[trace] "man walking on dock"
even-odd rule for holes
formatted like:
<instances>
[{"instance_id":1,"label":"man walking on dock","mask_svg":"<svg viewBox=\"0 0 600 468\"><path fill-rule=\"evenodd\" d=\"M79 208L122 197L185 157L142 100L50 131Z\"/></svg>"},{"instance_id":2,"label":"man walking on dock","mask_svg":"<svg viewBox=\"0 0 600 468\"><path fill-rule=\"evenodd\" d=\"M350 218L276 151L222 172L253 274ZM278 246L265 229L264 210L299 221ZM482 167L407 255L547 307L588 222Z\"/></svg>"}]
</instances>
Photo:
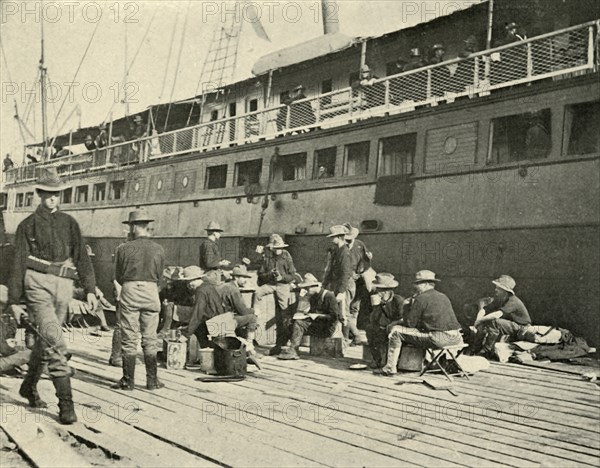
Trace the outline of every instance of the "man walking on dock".
<instances>
[{"instance_id":1,"label":"man walking on dock","mask_svg":"<svg viewBox=\"0 0 600 468\"><path fill-rule=\"evenodd\" d=\"M37 338L31 354L28 372L19 391L20 395L27 399L32 407L46 407L36 388L42 373L43 363L46 362L59 400L59 419L62 424L71 424L77 421L73 403L70 378L73 372L67 361L67 348L62 336L62 326L74 291L73 281L78 278L85 292L88 307L93 311L97 305L95 275L77 223L71 216L59 210L58 206L61 191L66 188L54 167L48 169L38 181L35 188L42 201L35 212L19 224L15 238L15 253L12 274L10 278L8 303L17 322L27 315L36 328ZM27 305L27 314L19 305L23 294Z\"/></svg>"}]
</instances>

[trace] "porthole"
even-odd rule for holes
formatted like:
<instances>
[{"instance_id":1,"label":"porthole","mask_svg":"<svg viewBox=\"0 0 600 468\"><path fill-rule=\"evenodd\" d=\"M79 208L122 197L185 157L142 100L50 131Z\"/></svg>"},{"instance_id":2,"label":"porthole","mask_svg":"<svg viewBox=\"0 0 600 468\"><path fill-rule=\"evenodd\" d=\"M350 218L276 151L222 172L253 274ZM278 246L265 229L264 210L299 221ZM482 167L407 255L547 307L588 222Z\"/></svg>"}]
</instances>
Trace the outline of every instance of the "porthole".
<instances>
[{"instance_id":1,"label":"porthole","mask_svg":"<svg viewBox=\"0 0 600 468\"><path fill-rule=\"evenodd\" d=\"M184 176L182 180L182 185L184 188L188 186L189 182L189 180L188 176Z\"/></svg>"},{"instance_id":2,"label":"porthole","mask_svg":"<svg viewBox=\"0 0 600 468\"><path fill-rule=\"evenodd\" d=\"M444 153L448 155L449 155L455 152L457 147L457 140L455 137L451 136L447 138L446 139L444 143Z\"/></svg>"},{"instance_id":3,"label":"porthole","mask_svg":"<svg viewBox=\"0 0 600 468\"><path fill-rule=\"evenodd\" d=\"M140 187L140 183L138 182L136 182L134 186L134 190L137 192L139 191Z\"/></svg>"},{"instance_id":4,"label":"porthole","mask_svg":"<svg viewBox=\"0 0 600 468\"><path fill-rule=\"evenodd\" d=\"M163 182L162 179L159 179L157 182L157 190L161 190L163 186Z\"/></svg>"}]
</instances>

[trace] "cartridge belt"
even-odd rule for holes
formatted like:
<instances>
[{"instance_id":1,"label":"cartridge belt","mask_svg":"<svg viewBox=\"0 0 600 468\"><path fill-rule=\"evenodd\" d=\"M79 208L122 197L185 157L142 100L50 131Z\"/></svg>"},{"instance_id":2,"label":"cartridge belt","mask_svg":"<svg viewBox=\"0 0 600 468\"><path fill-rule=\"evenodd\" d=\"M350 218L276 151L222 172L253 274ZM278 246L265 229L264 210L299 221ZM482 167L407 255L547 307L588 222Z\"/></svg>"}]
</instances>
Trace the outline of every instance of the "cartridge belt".
<instances>
[{"instance_id":1,"label":"cartridge belt","mask_svg":"<svg viewBox=\"0 0 600 468\"><path fill-rule=\"evenodd\" d=\"M74 279L78 279L77 268L68 264L72 262L71 258L63 262L52 262L34 257L35 256L28 256L26 262L26 267L35 271L60 277Z\"/></svg>"}]
</instances>

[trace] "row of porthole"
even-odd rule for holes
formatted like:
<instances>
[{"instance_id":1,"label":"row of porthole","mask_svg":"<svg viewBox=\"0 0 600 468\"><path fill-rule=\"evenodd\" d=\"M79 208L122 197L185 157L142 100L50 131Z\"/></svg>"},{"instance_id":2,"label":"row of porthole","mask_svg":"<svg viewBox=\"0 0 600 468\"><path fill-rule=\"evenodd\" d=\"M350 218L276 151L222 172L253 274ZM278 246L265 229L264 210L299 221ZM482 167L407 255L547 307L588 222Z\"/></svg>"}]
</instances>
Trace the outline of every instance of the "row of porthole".
<instances>
[{"instance_id":1,"label":"row of porthole","mask_svg":"<svg viewBox=\"0 0 600 468\"><path fill-rule=\"evenodd\" d=\"M184 176L182 180L182 185L185 189L189 184L189 180L188 176ZM135 193L139 191L141 187L139 181L136 181L133 188L134 188ZM157 190L161 190L163 186L163 181L164 180L160 179L157 182Z\"/></svg>"}]
</instances>

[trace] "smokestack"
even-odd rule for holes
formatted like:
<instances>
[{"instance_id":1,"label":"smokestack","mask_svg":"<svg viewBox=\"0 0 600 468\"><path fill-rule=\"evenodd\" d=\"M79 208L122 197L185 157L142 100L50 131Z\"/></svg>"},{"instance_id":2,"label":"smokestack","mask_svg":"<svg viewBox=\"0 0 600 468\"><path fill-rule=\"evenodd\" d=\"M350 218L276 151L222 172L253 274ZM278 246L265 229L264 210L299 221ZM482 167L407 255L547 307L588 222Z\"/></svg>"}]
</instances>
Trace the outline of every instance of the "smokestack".
<instances>
[{"instance_id":1,"label":"smokestack","mask_svg":"<svg viewBox=\"0 0 600 468\"><path fill-rule=\"evenodd\" d=\"M321 0L322 11L323 25L324 34L334 34L339 31L338 10L338 6L335 0Z\"/></svg>"}]
</instances>

